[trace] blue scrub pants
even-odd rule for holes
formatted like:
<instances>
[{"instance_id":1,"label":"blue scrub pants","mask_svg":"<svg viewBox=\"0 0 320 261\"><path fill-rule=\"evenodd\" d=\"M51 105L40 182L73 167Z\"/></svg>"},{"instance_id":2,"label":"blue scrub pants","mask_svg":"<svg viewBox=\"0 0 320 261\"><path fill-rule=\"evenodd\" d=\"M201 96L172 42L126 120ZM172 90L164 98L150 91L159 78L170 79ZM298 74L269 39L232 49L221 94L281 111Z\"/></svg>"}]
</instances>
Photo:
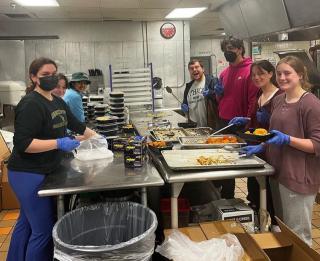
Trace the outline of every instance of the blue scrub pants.
<instances>
[{"instance_id":1,"label":"blue scrub pants","mask_svg":"<svg viewBox=\"0 0 320 261\"><path fill-rule=\"evenodd\" d=\"M39 197L37 194L42 183L46 175L35 174L35 173L13 171L9 170L8 174L9 182L17 197L20 203L20 215L14 229L7 258L7 261L53 261L53 248L52 231L54 224L54 207L52 197Z\"/></svg>"}]
</instances>

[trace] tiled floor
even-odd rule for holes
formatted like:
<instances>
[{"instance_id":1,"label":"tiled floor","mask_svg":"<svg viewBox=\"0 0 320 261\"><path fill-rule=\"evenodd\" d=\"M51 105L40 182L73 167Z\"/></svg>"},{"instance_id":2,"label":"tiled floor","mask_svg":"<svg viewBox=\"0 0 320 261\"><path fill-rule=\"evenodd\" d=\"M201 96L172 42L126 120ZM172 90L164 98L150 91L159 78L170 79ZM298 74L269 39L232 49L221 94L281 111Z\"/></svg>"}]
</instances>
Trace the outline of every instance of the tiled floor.
<instances>
[{"instance_id":1,"label":"tiled floor","mask_svg":"<svg viewBox=\"0 0 320 261\"><path fill-rule=\"evenodd\" d=\"M19 210L4 210L0 212L0 261L5 261L6 259L8 249L13 229L14 226L19 214ZM313 229L312 231L313 243L312 247L318 252L320 253L320 204L315 203L313 212L312 223ZM241 198L247 202L246 197L247 193L247 189L246 178L236 179L236 188L235 193L237 198Z\"/></svg>"}]
</instances>

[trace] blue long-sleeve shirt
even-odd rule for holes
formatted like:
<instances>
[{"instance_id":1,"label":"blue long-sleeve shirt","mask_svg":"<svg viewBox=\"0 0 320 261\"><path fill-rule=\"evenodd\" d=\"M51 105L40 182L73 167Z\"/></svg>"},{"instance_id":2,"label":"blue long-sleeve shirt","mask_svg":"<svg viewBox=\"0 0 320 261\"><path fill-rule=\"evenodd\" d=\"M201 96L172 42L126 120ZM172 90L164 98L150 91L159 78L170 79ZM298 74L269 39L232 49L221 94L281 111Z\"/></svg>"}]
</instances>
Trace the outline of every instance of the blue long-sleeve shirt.
<instances>
[{"instance_id":1,"label":"blue long-sleeve shirt","mask_svg":"<svg viewBox=\"0 0 320 261\"><path fill-rule=\"evenodd\" d=\"M67 90L63 98L65 102L66 102L74 116L81 122L85 122L85 119L83 106L82 101L82 97L81 93L73 89L67 89Z\"/></svg>"}]
</instances>

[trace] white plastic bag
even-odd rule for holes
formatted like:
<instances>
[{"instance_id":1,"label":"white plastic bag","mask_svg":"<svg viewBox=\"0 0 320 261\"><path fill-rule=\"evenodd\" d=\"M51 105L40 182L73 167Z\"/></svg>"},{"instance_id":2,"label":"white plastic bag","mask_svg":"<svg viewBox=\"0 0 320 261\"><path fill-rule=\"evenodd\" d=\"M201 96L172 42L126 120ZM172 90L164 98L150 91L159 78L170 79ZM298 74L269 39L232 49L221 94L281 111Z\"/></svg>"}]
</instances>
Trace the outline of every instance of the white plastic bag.
<instances>
[{"instance_id":1,"label":"white plastic bag","mask_svg":"<svg viewBox=\"0 0 320 261\"><path fill-rule=\"evenodd\" d=\"M206 241L198 242L193 242L185 235L178 230L174 230L165 241L162 245L157 247L156 251L167 258L176 261L186 261L184 260L193 261L236 261L241 260L244 253L243 249L240 243L235 235L231 234L227 234L223 235L219 238L214 238Z\"/></svg>"},{"instance_id":2,"label":"white plastic bag","mask_svg":"<svg viewBox=\"0 0 320 261\"><path fill-rule=\"evenodd\" d=\"M100 135L95 135L89 139L81 142L74 155L76 159L83 161L87 161L96 160L100 159L113 158L113 154L112 151L108 150L108 144L106 138Z\"/></svg>"}]
</instances>

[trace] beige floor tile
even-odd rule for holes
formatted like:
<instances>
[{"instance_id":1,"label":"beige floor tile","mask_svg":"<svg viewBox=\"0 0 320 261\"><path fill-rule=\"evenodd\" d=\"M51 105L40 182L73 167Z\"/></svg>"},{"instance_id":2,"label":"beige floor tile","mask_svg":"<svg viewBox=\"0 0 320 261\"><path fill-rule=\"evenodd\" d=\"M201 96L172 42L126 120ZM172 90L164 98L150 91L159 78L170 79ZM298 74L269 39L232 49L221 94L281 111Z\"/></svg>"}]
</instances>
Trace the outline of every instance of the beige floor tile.
<instances>
[{"instance_id":1,"label":"beige floor tile","mask_svg":"<svg viewBox=\"0 0 320 261\"><path fill-rule=\"evenodd\" d=\"M313 211L320 211L320 205L319 204L315 204L313 207Z\"/></svg>"},{"instance_id":2,"label":"beige floor tile","mask_svg":"<svg viewBox=\"0 0 320 261\"><path fill-rule=\"evenodd\" d=\"M17 211L13 212L10 212L6 213L6 214L3 218L3 220L17 220L19 216L19 212L15 212Z\"/></svg>"},{"instance_id":3,"label":"beige floor tile","mask_svg":"<svg viewBox=\"0 0 320 261\"><path fill-rule=\"evenodd\" d=\"M312 224L316 226L316 227L320 227L320 216L318 219L314 219L312 220Z\"/></svg>"},{"instance_id":4,"label":"beige floor tile","mask_svg":"<svg viewBox=\"0 0 320 261\"><path fill-rule=\"evenodd\" d=\"M7 237L7 235L0 235L0 243L3 243Z\"/></svg>"},{"instance_id":5,"label":"beige floor tile","mask_svg":"<svg viewBox=\"0 0 320 261\"><path fill-rule=\"evenodd\" d=\"M320 212L314 211L313 211L312 215L312 219L316 219L320 218L319 214Z\"/></svg>"},{"instance_id":6,"label":"beige floor tile","mask_svg":"<svg viewBox=\"0 0 320 261\"><path fill-rule=\"evenodd\" d=\"M313 239L316 243L320 245L320 238L316 238L314 239Z\"/></svg>"},{"instance_id":7,"label":"beige floor tile","mask_svg":"<svg viewBox=\"0 0 320 261\"><path fill-rule=\"evenodd\" d=\"M235 193L235 197L238 198L244 198L247 196L243 193Z\"/></svg>"},{"instance_id":8,"label":"beige floor tile","mask_svg":"<svg viewBox=\"0 0 320 261\"><path fill-rule=\"evenodd\" d=\"M3 243L0 248L0 252L7 252L9 248L9 243Z\"/></svg>"},{"instance_id":9,"label":"beige floor tile","mask_svg":"<svg viewBox=\"0 0 320 261\"><path fill-rule=\"evenodd\" d=\"M7 252L0 252L0 261L5 261L7 257Z\"/></svg>"},{"instance_id":10,"label":"beige floor tile","mask_svg":"<svg viewBox=\"0 0 320 261\"><path fill-rule=\"evenodd\" d=\"M16 221L17 220L3 220L1 221L0 222L0 227L13 227L15 225Z\"/></svg>"},{"instance_id":11,"label":"beige floor tile","mask_svg":"<svg viewBox=\"0 0 320 261\"><path fill-rule=\"evenodd\" d=\"M315 238L319 238L320 236L320 230L318 229L312 229L312 238L314 239Z\"/></svg>"},{"instance_id":12,"label":"beige floor tile","mask_svg":"<svg viewBox=\"0 0 320 261\"><path fill-rule=\"evenodd\" d=\"M12 228L13 227L3 227L5 228L0 228L0 235L8 235L10 232Z\"/></svg>"},{"instance_id":13,"label":"beige floor tile","mask_svg":"<svg viewBox=\"0 0 320 261\"><path fill-rule=\"evenodd\" d=\"M314 239L312 242L312 248L315 249L319 249L320 247L320 246Z\"/></svg>"}]
</instances>

